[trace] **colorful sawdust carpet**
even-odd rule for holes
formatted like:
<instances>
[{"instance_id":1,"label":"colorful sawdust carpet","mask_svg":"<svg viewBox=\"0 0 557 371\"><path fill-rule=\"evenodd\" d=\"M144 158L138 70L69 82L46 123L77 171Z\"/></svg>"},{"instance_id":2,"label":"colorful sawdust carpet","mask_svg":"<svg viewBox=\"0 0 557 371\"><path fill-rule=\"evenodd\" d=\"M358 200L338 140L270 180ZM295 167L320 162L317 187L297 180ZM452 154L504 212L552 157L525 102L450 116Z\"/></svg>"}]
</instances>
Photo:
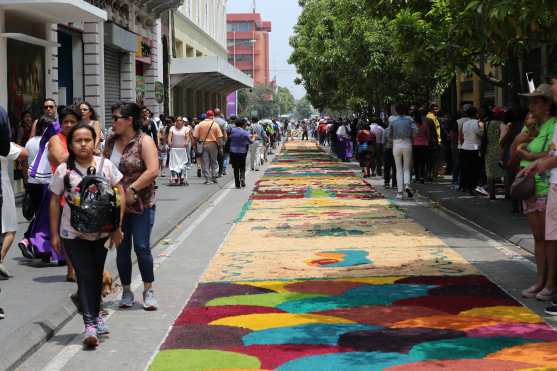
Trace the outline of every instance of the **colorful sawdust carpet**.
<instances>
[{"instance_id":1,"label":"colorful sawdust carpet","mask_svg":"<svg viewBox=\"0 0 557 371\"><path fill-rule=\"evenodd\" d=\"M507 295L453 250L405 215L358 178L346 164L334 161L313 144L290 142L258 183L251 199L244 207L231 234L211 263L195 292L175 322L150 368L154 371L191 370L522 370L557 366L557 333L538 316Z\"/></svg>"}]
</instances>

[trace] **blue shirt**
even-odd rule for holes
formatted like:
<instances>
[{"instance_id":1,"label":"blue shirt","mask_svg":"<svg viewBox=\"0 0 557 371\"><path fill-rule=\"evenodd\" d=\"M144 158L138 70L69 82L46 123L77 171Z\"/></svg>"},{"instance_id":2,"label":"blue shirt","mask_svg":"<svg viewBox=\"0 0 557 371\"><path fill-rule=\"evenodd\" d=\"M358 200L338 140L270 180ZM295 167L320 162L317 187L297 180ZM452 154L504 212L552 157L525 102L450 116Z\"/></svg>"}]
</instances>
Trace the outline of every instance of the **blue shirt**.
<instances>
[{"instance_id":1,"label":"blue shirt","mask_svg":"<svg viewBox=\"0 0 557 371\"><path fill-rule=\"evenodd\" d=\"M230 134L230 153L247 153L249 144L253 143L251 136L249 132L241 128L237 127L232 127Z\"/></svg>"},{"instance_id":2,"label":"blue shirt","mask_svg":"<svg viewBox=\"0 0 557 371\"><path fill-rule=\"evenodd\" d=\"M394 115L389 117L390 135L393 140L402 139L412 139L413 135L417 129L413 119L409 116L402 116Z\"/></svg>"}]
</instances>

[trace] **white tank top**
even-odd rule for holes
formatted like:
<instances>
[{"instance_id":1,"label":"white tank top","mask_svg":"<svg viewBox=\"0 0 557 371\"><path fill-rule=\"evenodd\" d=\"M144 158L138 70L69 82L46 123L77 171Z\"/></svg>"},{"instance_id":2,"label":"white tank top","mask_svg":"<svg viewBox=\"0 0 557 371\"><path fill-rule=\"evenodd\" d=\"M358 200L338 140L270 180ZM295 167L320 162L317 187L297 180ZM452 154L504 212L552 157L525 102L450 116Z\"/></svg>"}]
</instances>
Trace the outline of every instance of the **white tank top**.
<instances>
[{"instance_id":1,"label":"white tank top","mask_svg":"<svg viewBox=\"0 0 557 371\"><path fill-rule=\"evenodd\" d=\"M180 129L175 128L177 127L173 127L171 128L172 136L172 140L171 147L174 148L185 148L186 142L187 129L185 126Z\"/></svg>"}]
</instances>

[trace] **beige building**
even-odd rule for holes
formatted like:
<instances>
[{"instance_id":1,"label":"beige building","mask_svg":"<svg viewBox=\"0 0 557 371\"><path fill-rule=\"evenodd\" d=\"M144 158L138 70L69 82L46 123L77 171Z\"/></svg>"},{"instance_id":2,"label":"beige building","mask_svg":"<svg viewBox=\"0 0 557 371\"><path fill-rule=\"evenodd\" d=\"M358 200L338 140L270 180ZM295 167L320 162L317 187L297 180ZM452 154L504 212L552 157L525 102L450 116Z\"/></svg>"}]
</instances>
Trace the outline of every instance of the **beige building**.
<instances>
[{"instance_id":1,"label":"beige building","mask_svg":"<svg viewBox=\"0 0 557 371\"><path fill-rule=\"evenodd\" d=\"M228 53L226 46L226 0L185 0L182 5L172 14L173 26L171 30L174 44L171 51L172 55L170 66L170 106L171 114L193 116L215 107L226 108L226 96L233 91L243 87L253 87L253 80L248 76L229 64L227 59Z\"/></svg>"}]
</instances>

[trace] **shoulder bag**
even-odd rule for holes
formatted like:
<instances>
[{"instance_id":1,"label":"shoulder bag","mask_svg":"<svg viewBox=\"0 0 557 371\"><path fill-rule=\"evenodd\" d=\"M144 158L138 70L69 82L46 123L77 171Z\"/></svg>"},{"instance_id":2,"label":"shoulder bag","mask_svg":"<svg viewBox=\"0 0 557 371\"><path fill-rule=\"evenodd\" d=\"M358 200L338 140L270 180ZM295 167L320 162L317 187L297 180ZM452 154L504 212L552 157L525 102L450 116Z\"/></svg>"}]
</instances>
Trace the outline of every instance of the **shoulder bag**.
<instances>
[{"instance_id":1,"label":"shoulder bag","mask_svg":"<svg viewBox=\"0 0 557 371\"><path fill-rule=\"evenodd\" d=\"M510 195L513 199L518 200L526 200L530 198L535 196L536 192L535 176L530 176L518 175L512 184L510 190ZM545 149L548 139L548 135L546 135L542 149L543 150ZM539 176L545 179L545 174Z\"/></svg>"}]
</instances>

